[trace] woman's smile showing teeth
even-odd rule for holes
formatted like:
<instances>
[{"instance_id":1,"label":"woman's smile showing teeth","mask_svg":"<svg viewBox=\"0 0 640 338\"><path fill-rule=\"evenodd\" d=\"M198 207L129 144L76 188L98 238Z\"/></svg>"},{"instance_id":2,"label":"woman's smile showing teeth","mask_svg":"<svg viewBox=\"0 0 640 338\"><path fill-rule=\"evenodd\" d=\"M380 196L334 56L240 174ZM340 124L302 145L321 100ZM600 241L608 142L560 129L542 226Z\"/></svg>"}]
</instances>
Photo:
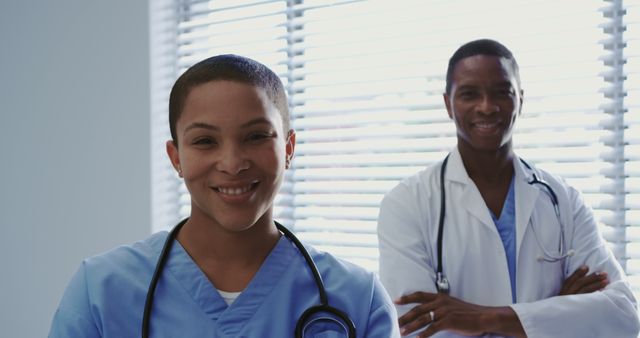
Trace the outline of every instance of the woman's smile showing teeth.
<instances>
[{"instance_id":1,"label":"woman's smile showing teeth","mask_svg":"<svg viewBox=\"0 0 640 338\"><path fill-rule=\"evenodd\" d=\"M251 197L255 188L258 185L258 181L244 185L224 185L213 187L213 190L217 192L222 199L229 202L241 202L246 200Z\"/></svg>"}]
</instances>

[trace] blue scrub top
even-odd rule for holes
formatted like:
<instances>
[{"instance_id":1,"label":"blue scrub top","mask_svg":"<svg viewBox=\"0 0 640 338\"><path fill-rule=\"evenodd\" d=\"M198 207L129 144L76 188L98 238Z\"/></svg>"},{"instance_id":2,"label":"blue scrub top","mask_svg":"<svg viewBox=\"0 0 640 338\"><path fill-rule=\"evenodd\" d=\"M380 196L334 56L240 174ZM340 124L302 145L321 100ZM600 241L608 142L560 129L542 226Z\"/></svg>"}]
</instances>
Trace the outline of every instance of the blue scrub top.
<instances>
[{"instance_id":1,"label":"blue scrub top","mask_svg":"<svg viewBox=\"0 0 640 338\"><path fill-rule=\"evenodd\" d=\"M514 304L516 301L516 241L515 218L515 203L514 182L514 178L512 178L507 196L504 202L500 217L496 217L492 211L490 210L491 215L502 241L506 256L510 279L512 299Z\"/></svg>"},{"instance_id":2,"label":"blue scrub top","mask_svg":"<svg viewBox=\"0 0 640 338\"><path fill-rule=\"evenodd\" d=\"M319 303L318 291L311 273L302 256L294 245L283 236L269 255L248 286L229 307L212 284L177 240L173 245L156 290L151 318L150 337L292 337L297 320L306 309ZM161 232L131 246L124 246L84 261L68 286L53 319L49 338L67 337L140 337L142 317L145 299L150 280L167 233ZM359 267L308 247L324 281L330 304L349 314L356 327L358 337L399 337L395 308L375 275ZM347 337L336 333L332 325L318 325L309 330L309 337Z\"/></svg>"}]
</instances>

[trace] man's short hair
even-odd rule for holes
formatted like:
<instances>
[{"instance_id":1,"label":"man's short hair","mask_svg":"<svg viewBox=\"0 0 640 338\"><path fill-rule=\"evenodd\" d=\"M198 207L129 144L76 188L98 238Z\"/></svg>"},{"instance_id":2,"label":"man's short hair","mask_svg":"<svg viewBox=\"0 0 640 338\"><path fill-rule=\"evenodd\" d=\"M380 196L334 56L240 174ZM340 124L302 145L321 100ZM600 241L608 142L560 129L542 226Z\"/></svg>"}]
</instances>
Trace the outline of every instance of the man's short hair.
<instances>
[{"instance_id":1,"label":"man's short hair","mask_svg":"<svg viewBox=\"0 0 640 338\"><path fill-rule=\"evenodd\" d=\"M184 107L185 100L192 89L199 85L214 81L221 80L233 81L247 84L264 89L268 98L280 112L283 123L284 135L288 135L290 114L284 87L279 77L266 66L254 60L241 56L229 54L210 57L193 65L178 78L172 88L169 100L169 120L170 130L173 141L177 143L176 125Z\"/></svg>"},{"instance_id":2,"label":"man's short hair","mask_svg":"<svg viewBox=\"0 0 640 338\"><path fill-rule=\"evenodd\" d=\"M446 84L445 93L450 95L453 79L453 75L455 67L460 60L477 55L485 55L501 57L511 61L518 86L520 86L519 68L515 58L510 50L502 44L494 40L488 39L479 39L467 43L459 47L454 53L449 60L446 76Z\"/></svg>"}]
</instances>

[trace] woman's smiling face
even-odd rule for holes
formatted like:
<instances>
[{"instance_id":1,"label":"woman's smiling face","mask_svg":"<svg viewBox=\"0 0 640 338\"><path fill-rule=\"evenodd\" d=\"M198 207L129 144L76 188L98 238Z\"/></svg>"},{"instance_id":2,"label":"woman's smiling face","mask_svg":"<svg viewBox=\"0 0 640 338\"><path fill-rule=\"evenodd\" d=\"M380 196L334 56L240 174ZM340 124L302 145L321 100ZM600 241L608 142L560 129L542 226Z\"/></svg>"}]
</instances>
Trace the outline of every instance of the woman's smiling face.
<instances>
[{"instance_id":1,"label":"woman's smiling face","mask_svg":"<svg viewBox=\"0 0 640 338\"><path fill-rule=\"evenodd\" d=\"M178 147L171 140L167 144L167 150L173 164L180 172L191 195L191 217L207 217L220 227L228 231L236 232L248 229L258 222L273 223L273 202L283 180L284 172L293 154L295 143L295 133L283 130L283 121L280 113L261 88L240 82L217 80L199 85L191 89L184 103L184 107L176 125Z\"/></svg>"}]
</instances>

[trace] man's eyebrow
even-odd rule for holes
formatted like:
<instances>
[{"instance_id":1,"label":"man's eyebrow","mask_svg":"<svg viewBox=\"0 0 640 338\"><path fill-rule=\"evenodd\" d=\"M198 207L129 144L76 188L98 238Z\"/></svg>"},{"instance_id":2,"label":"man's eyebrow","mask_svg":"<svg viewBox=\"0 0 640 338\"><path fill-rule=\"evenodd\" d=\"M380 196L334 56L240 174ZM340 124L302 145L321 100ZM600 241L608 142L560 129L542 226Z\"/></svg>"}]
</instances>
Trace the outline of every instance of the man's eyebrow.
<instances>
[{"instance_id":1,"label":"man's eyebrow","mask_svg":"<svg viewBox=\"0 0 640 338\"><path fill-rule=\"evenodd\" d=\"M465 89L475 89L479 86L467 84L463 84L458 86L457 87L458 90Z\"/></svg>"},{"instance_id":2,"label":"man's eyebrow","mask_svg":"<svg viewBox=\"0 0 640 338\"><path fill-rule=\"evenodd\" d=\"M496 88L501 88L512 87L512 83L509 81L504 81L502 82L500 82L492 85L490 86ZM458 90L465 89L475 89L480 87L474 84L460 84L462 85L458 85L457 88Z\"/></svg>"},{"instance_id":3,"label":"man's eyebrow","mask_svg":"<svg viewBox=\"0 0 640 338\"><path fill-rule=\"evenodd\" d=\"M498 83L494 86L497 87L511 87L512 85L513 84L509 81L506 81Z\"/></svg>"},{"instance_id":4,"label":"man's eyebrow","mask_svg":"<svg viewBox=\"0 0 640 338\"><path fill-rule=\"evenodd\" d=\"M220 128L216 126L205 123L200 122L196 122L191 124L185 128L184 133L185 133L190 130L193 129L199 128L214 131L220 131Z\"/></svg>"}]
</instances>

